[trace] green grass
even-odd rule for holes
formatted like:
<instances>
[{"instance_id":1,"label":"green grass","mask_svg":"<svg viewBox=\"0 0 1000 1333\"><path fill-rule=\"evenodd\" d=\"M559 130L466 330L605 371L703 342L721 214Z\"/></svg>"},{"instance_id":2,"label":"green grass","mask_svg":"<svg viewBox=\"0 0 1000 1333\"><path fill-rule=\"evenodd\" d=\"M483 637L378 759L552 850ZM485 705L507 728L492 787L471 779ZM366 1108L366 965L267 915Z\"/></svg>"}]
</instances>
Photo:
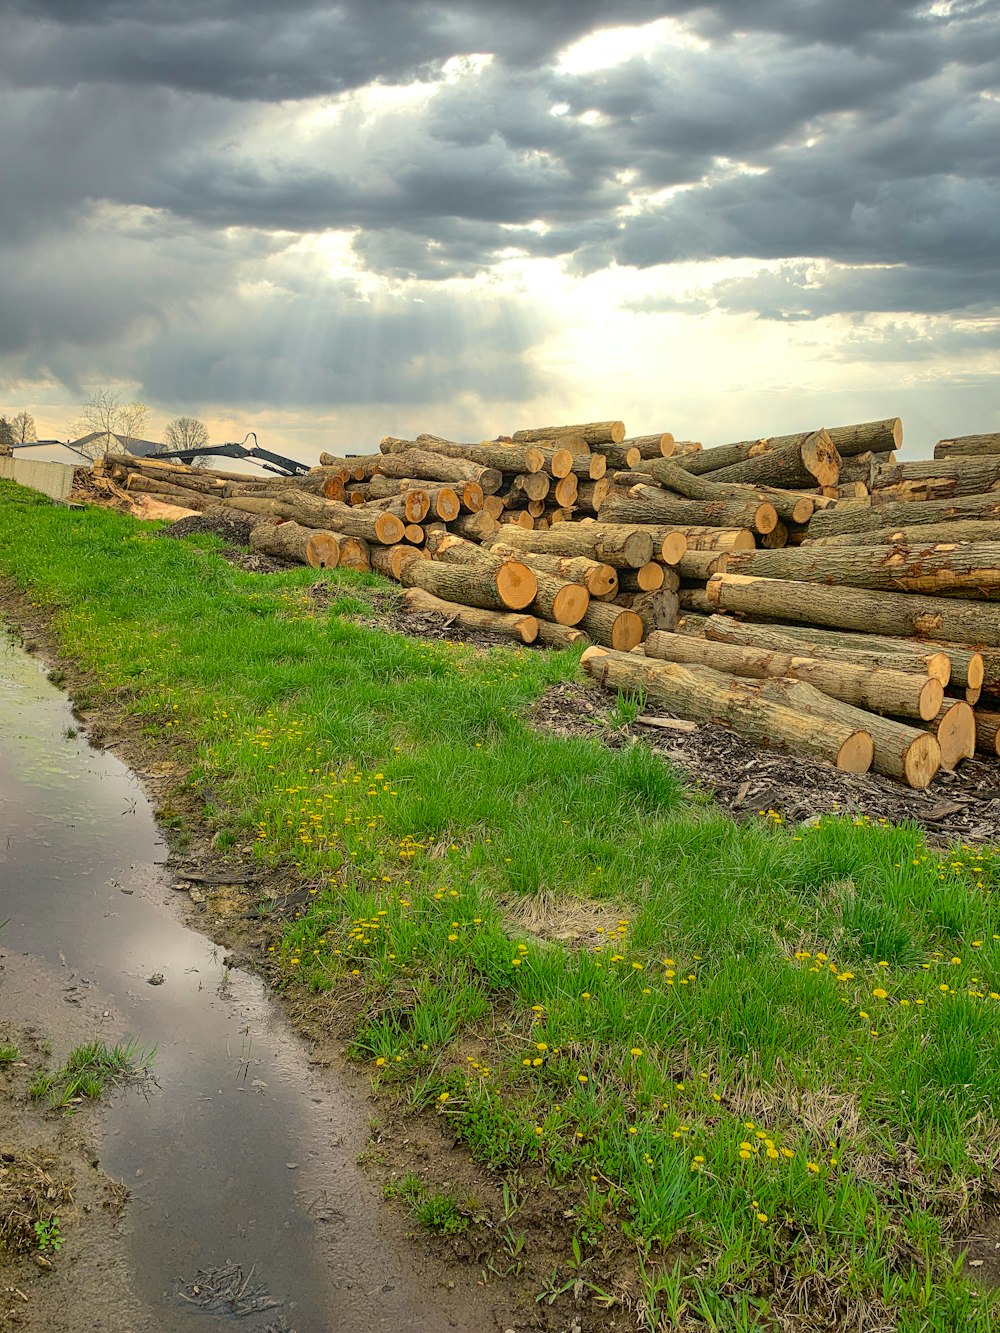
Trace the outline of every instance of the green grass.
<instances>
[{"instance_id":1,"label":"green grass","mask_svg":"<svg viewBox=\"0 0 1000 1333\"><path fill-rule=\"evenodd\" d=\"M20 1060L20 1050L16 1045L10 1044L0 1045L0 1067L15 1063Z\"/></svg>"},{"instance_id":2,"label":"green grass","mask_svg":"<svg viewBox=\"0 0 1000 1333\"><path fill-rule=\"evenodd\" d=\"M351 621L374 577L304 570L262 578L226 566L209 538L167 541L119 514L60 510L0 484L0 568L52 613L62 646L87 670L89 706L110 703L132 714L150 737L178 749L221 848L299 870L312 887L311 902L272 945L289 985L348 995L359 1017L350 1048L379 1086L441 1116L478 1161L513 1178L532 1170L554 1183L568 1209L565 1279L610 1241L623 1238L640 1253L650 1324L673 1308L709 1329L769 1328L823 1309L827 1326L936 1331L991 1328L998 1310L962 1273L956 1242L991 1206L1000 1158L1000 859L994 850L957 847L939 858L916 828L834 818L792 829L770 813L736 826L645 748L537 734L525 712L547 685L576 676L578 655L419 642ZM320 579L337 593L332 609L316 611L309 586ZM636 704L609 700L608 726L622 726Z\"/></svg>"},{"instance_id":3,"label":"green grass","mask_svg":"<svg viewBox=\"0 0 1000 1333\"><path fill-rule=\"evenodd\" d=\"M52 1108L67 1108L83 1100L92 1100L101 1096L106 1089L141 1081L147 1076L154 1052L141 1052L134 1042L108 1047L101 1039L75 1047L62 1067L49 1071L38 1071L31 1080L28 1091L31 1100L44 1101Z\"/></svg>"}]
</instances>

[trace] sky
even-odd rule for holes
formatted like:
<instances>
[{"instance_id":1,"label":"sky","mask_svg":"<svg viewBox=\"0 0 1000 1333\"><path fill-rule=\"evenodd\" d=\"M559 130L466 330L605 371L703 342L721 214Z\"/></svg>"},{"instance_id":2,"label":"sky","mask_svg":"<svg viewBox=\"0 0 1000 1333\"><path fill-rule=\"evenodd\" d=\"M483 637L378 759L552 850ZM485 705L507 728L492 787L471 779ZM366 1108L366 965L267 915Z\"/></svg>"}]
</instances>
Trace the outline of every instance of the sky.
<instances>
[{"instance_id":1,"label":"sky","mask_svg":"<svg viewBox=\"0 0 1000 1333\"><path fill-rule=\"evenodd\" d=\"M217 443L255 430L262 445L312 461L319 451L371 452L384 434L487 439L525 427L622 418L630 435L661 431L711 444L897 415L904 419L904 456L924 457L940 437L1000 429L1000 9L995 0L617 0L440 0L0 0L0 412L33 411L40 437L67 438L89 392L107 386L150 405L150 439L179 414L203 418Z\"/></svg>"}]
</instances>

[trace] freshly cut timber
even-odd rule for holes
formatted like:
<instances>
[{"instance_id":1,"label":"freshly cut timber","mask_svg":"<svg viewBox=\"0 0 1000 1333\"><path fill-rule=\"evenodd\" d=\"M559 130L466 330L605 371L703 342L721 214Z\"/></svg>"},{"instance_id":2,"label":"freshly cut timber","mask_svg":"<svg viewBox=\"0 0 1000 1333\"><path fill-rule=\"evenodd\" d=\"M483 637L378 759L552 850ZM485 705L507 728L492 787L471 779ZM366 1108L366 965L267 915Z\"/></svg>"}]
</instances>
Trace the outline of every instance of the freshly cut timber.
<instances>
[{"instance_id":1,"label":"freshly cut timber","mask_svg":"<svg viewBox=\"0 0 1000 1333\"><path fill-rule=\"evenodd\" d=\"M630 653L606 652L594 648L584 651L580 663L593 678L608 689L639 692L651 703L690 720L723 724L751 740L770 748L786 749L834 764L841 770L856 773L868 772L875 752L870 732L857 726L853 715L839 725L762 696L762 683L724 675L707 667L652 661Z\"/></svg>"},{"instance_id":2,"label":"freshly cut timber","mask_svg":"<svg viewBox=\"0 0 1000 1333\"><path fill-rule=\"evenodd\" d=\"M339 568L351 569L359 572L368 572L372 567L372 554L382 549L379 545L370 546L368 542L361 538L336 533L339 539L340 549Z\"/></svg>"},{"instance_id":3,"label":"freshly cut timber","mask_svg":"<svg viewBox=\"0 0 1000 1333\"><path fill-rule=\"evenodd\" d=\"M975 717L972 707L966 702L946 699L934 722L934 730L941 752L942 766L951 771L961 759L974 757L976 745L976 730Z\"/></svg>"},{"instance_id":4,"label":"freshly cut timber","mask_svg":"<svg viewBox=\"0 0 1000 1333\"><path fill-rule=\"evenodd\" d=\"M777 525L771 532L760 536L760 544L762 548L776 550L784 548L789 540L789 530L785 523L780 520Z\"/></svg>"},{"instance_id":5,"label":"freshly cut timber","mask_svg":"<svg viewBox=\"0 0 1000 1333\"><path fill-rule=\"evenodd\" d=\"M978 542L1000 543L1000 518L979 521L970 520L923 524L918 523L908 527L873 529L862 532L815 538L810 535L805 544L811 547L824 547L898 545L911 547L924 544Z\"/></svg>"},{"instance_id":6,"label":"freshly cut timber","mask_svg":"<svg viewBox=\"0 0 1000 1333\"><path fill-rule=\"evenodd\" d=\"M682 585L678 593L680 611L707 614L712 611L708 596L707 588L703 586Z\"/></svg>"},{"instance_id":7,"label":"freshly cut timber","mask_svg":"<svg viewBox=\"0 0 1000 1333\"><path fill-rule=\"evenodd\" d=\"M764 617L866 631L890 636L944 639L962 644L1000 646L1000 607L992 603L854 588L836 587L726 573L713 576L707 586L708 601L713 610L731 610Z\"/></svg>"},{"instance_id":8,"label":"freshly cut timber","mask_svg":"<svg viewBox=\"0 0 1000 1333\"><path fill-rule=\"evenodd\" d=\"M727 528L748 528L764 533L773 530L778 520L774 507L767 502L743 502L726 500L700 501L671 498L665 491L653 486L636 485L624 496L610 496L600 508L601 522L691 525Z\"/></svg>"},{"instance_id":9,"label":"freshly cut timber","mask_svg":"<svg viewBox=\"0 0 1000 1333\"><path fill-rule=\"evenodd\" d=\"M471 607L466 605L447 601L432 594L420 587L409 587L403 596L403 605L411 612L440 614L461 628L488 632L513 638L524 644L534 643L538 637L539 623L533 615L521 613L506 613Z\"/></svg>"},{"instance_id":10,"label":"freshly cut timber","mask_svg":"<svg viewBox=\"0 0 1000 1333\"><path fill-rule=\"evenodd\" d=\"M670 432L624 438L621 443L624 447L638 449L641 459L651 459L669 456L668 450L672 452L675 446L674 437Z\"/></svg>"},{"instance_id":11,"label":"freshly cut timber","mask_svg":"<svg viewBox=\"0 0 1000 1333\"><path fill-rule=\"evenodd\" d=\"M520 447L495 441L467 444L449 441L433 435L421 434L415 439L417 449L438 453L456 459L464 458L486 467L506 472L533 473L540 471L545 464L541 450L529 447ZM398 452L392 448L389 452Z\"/></svg>"},{"instance_id":12,"label":"freshly cut timber","mask_svg":"<svg viewBox=\"0 0 1000 1333\"><path fill-rule=\"evenodd\" d=\"M313 568L336 568L340 561L340 540L335 533L305 527L293 522L277 523L266 521L251 529L249 541L250 549L282 559L297 561Z\"/></svg>"},{"instance_id":13,"label":"freshly cut timber","mask_svg":"<svg viewBox=\"0 0 1000 1333\"><path fill-rule=\"evenodd\" d=\"M746 528L729 529L694 525L679 525L668 530L684 537L688 551L712 551L717 553L755 549L755 540L753 532Z\"/></svg>"},{"instance_id":14,"label":"freshly cut timber","mask_svg":"<svg viewBox=\"0 0 1000 1333\"><path fill-rule=\"evenodd\" d=\"M930 720L936 717L942 706L944 691L940 681L901 671L881 669L845 662L696 638L689 635L657 632L650 634L642 647L647 656L678 662L702 664L731 675L757 678L788 677L805 681L825 694L869 711Z\"/></svg>"},{"instance_id":15,"label":"freshly cut timber","mask_svg":"<svg viewBox=\"0 0 1000 1333\"><path fill-rule=\"evenodd\" d=\"M333 501L325 501L291 488L284 499L257 499L236 497L226 502L230 507L268 517L293 520L306 526L332 531L392 546L402 540L405 524L395 514L369 511L367 506L356 507Z\"/></svg>"},{"instance_id":16,"label":"freshly cut timber","mask_svg":"<svg viewBox=\"0 0 1000 1333\"><path fill-rule=\"evenodd\" d=\"M960 456L941 460L887 465L877 469L871 493L874 504L894 501L908 503L977 495L1000 490L1000 457L970 458Z\"/></svg>"},{"instance_id":17,"label":"freshly cut timber","mask_svg":"<svg viewBox=\"0 0 1000 1333\"><path fill-rule=\"evenodd\" d=\"M129 478L128 491L159 497L168 502L185 506L193 510L203 511L219 503L223 498L221 493L204 492L135 474Z\"/></svg>"},{"instance_id":18,"label":"freshly cut timber","mask_svg":"<svg viewBox=\"0 0 1000 1333\"><path fill-rule=\"evenodd\" d=\"M725 551L703 550L689 548L681 558L675 568L681 578L706 582L714 574L727 572L729 556Z\"/></svg>"},{"instance_id":19,"label":"freshly cut timber","mask_svg":"<svg viewBox=\"0 0 1000 1333\"><path fill-rule=\"evenodd\" d=\"M553 489L555 499L558 506L565 508L571 507L577 500L579 485L576 475L571 474L558 480Z\"/></svg>"},{"instance_id":20,"label":"freshly cut timber","mask_svg":"<svg viewBox=\"0 0 1000 1333\"><path fill-rule=\"evenodd\" d=\"M592 523L561 523L546 531L530 533L504 529L503 544L517 550L564 555L584 555L617 568L639 568L653 558L653 538L641 529L634 526L596 522Z\"/></svg>"},{"instance_id":21,"label":"freshly cut timber","mask_svg":"<svg viewBox=\"0 0 1000 1333\"><path fill-rule=\"evenodd\" d=\"M1000 455L1000 432L976 434L940 440L935 446L933 456L936 459L955 457L986 457Z\"/></svg>"},{"instance_id":22,"label":"freshly cut timber","mask_svg":"<svg viewBox=\"0 0 1000 1333\"><path fill-rule=\"evenodd\" d=\"M587 513L598 513L611 492L611 482L605 477L595 481L589 482L585 481L579 483L576 497L573 507ZM591 455L596 459L600 455Z\"/></svg>"},{"instance_id":23,"label":"freshly cut timber","mask_svg":"<svg viewBox=\"0 0 1000 1333\"><path fill-rule=\"evenodd\" d=\"M452 531L471 540L483 541L499 530L500 524L492 514L486 512L485 508L481 513L462 514L450 524Z\"/></svg>"},{"instance_id":24,"label":"freshly cut timber","mask_svg":"<svg viewBox=\"0 0 1000 1333\"><path fill-rule=\"evenodd\" d=\"M542 501L548 496L552 484L550 476L541 471L534 473L519 474L514 478L513 489L521 494L522 499Z\"/></svg>"},{"instance_id":25,"label":"freshly cut timber","mask_svg":"<svg viewBox=\"0 0 1000 1333\"><path fill-rule=\"evenodd\" d=\"M791 488L804 485L835 486L838 481L841 457L829 435L824 429L778 442L771 439L765 451L744 461L716 470L714 480ZM691 455L692 460L700 455Z\"/></svg>"},{"instance_id":26,"label":"freshly cut timber","mask_svg":"<svg viewBox=\"0 0 1000 1333\"><path fill-rule=\"evenodd\" d=\"M868 452L890 452L901 447L903 438L903 428L900 418L896 417L883 420L852 425L827 428L828 434L842 457L856 456Z\"/></svg>"},{"instance_id":27,"label":"freshly cut timber","mask_svg":"<svg viewBox=\"0 0 1000 1333\"><path fill-rule=\"evenodd\" d=\"M735 574L747 574L774 579L786 579L835 585L925 593L962 592L968 596L983 596L1000 591L1000 543L959 543L950 542L917 547L900 545L845 547L829 547L810 544L784 550L735 553L730 562L730 571Z\"/></svg>"},{"instance_id":28,"label":"freshly cut timber","mask_svg":"<svg viewBox=\"0 0 1000 1333\"><path fill-rule=\"evenodd\" d=\"M579 623L580 627L593 642L603 644L622 652L629 652L641 642L645 632L642 620L635 612L606 602L592 601L585 615Z\"/></svg>"},{"instance_id":29,"label":"freshly cut timber","mask_svg":"<svg viewBox=\"0 0 1000 1333\"><path fill-rule=\"evenodd\" d=\"M992 756L1000 756L1000 712L977 709L975 711L976 745L977 750Z\"/></svg>"},{"instance_id":30,"label":"freshly cut timber","mask_svg":"<svg viewBox=\"0 0 1000 1333\"><path fill-rule=\"evenodd\" d=\"M570 450L562 448L550 448L537 446L537 452L542 456L543 468L551 477L558 478L564 477L574 470L575 464L589 470L591 455L575 455Z\"/></svg>"},{"instance_id":31,"label":"freshly cut timber","mask_svg":"<svg viewBox=\"0 0 1000 1333\"><path fill-rule=\"evenodd\" d=\"M613 566L582 556L564 556L526 551L522 552L502 542L502 534L490 540L490 548L495 555L518 559L537 571L553 574L568 581L583 584L593 597L613 596L618 592L620 576Z\"/></svg>"},{"instance_id":32,"label":"freshly cut timber","mask_svg":"<svg viewBox=\"0 0 1000 1333\"><path fill-rule=\"evenodd\" d=\"M908 503L880 504L876 506L839 504L815 515L810 524L810 538L843 534L890 527L904 527L917 522L921 524L938 523L953 519L958 521L1000 518L1000 493L989 492L983 495L964 496L953 500L922 501L918 510Z\"/></svg>"},{"instance_id":33,"label":"freshly cut timber","mask_svg":"<svg viewBox=\"0 0 1000 1333\"><path fill-rule=\"evenodd\" d=\"M604 456L606 467L631 469L641 462L641 454L638 448L624 442L618 445L606 444L598 444L593 446L593 450Z\"/></svg>"},{"instance_id":34,"label":"freshly cut timber","mask_svg":"<svg viewBox=\"0 0 1000 1333\"><path fill-rule=\"evenodd\" d=\"M703 448L701 441L674 441L670 446L664 446L664 457L678 458L692 453L701 452Z\"/></svg>"},{"instance_id":35,"label":"freshly cut timber","mask_svg":"<svg viewBox=\"0 0 1000 1333\"><path fill-rule=\"evenodd\" d=\"M803 656L820 657L859 664L870 668L909 672L928 676L947 686L952 678L952 648L942 649L935 645L911 639L900 639L823 629L812 626L762 624L738 621L728 616L713 615L701 621L688 618L687 627L714 641L751 646Z\"/></svg>"},{"instance_id":36,"label":"freshly cut timber","mask_svg":"<svg viewBox=\"0 0 1000 1333\"><path fill-rule=\"evenodd\" d=\"M372 569L385 576L400 581L400 572L405 562L411 559L430 559L430 553L408 544L400 544L392 547L375 547L370 553L370 564Z\"/></svg>"},{"instance_id":37,"label":"freshly cut timber","mask_svg":"<svg viewBox=\"0 0 1000 1333\"><path fill-rule=\"evenodd\" d=\"M533 601L537 591L537 580L534 572L519 562L486 556L482 561L474 564L443 564L436 560L404 562L399 579L407 586L417 586L449 601L490 610L523 610Z\"/></svg>"},{"instance_id":38,"label":"freshly cut timber","mask_svg":"<svg viewBox=\"0 0 1000 1333\"><path fill-rule=\"evenodd\" d=\"M625 607L639 616L646 634L656 631L671 631L676 628L679 615L679 599L677 594L670 590L662 588L652 592L630 593L620 594L613 604L619 607Z\"/></svg>"},{"instance_id":39,"label":"freshly cut timber","mask_svg":"<svg viewBox=\"0 0 1000 1333\"><path fill-rule=\"evenodd\" d=\"M673 460L662 458L642 462L633 469L631 474L616 474L615 483L633 485L638 478L633 474L639 473L651 476L657 483L686 498L703 500L724 499L748 502L754 500L771 504L780 519L799 524L807 523L815 510L815 503L812 497L785 492L775 487L752 487L741 483L719 482L710 474L706 477L695 475Z\"/></svg>"},{"instance_id":40,"label":"freshly cut timber","mask_svg":"<svg viewBox=\"0 0 1000 1333\"><path fill-rule=\"evenodd\" d=\"M486 495L500 490L503 481L501 470L489 468L462 458L452 458L422 450L412 450L407 452L383 455L380 471L385 475L391 477L450 482L476 481Z\"/></svg>"},{"instance_id":41,"label":"freshly cut timber","mask_svg":"<svg viewBox=\"0 0 1000 1333\"><path fill-rule=\"evenodd\" d=\"M382 498L366 498L364 502L372 512L377 511L394 514L406 523L418 524L426 517L430 510L430 498L427 492L420 488L414 488L392 497Z\"/></svg>"},{"instance_id":42,"label":"freshly cut timber","mask_svg":"<svg viewBox=\"0 0 1000 1333\"><path fill-rule=\"evenodd\" d=\"M521 430L515 432L512 437L513 443L531 443L571 435L583 438L588 445L603 444L618 444L625 439L625 424L620 421L610 421Z\"/></svg>"},{"instance_id":43,"label":"freshly cut timber","mask_svg":"<svg viewBox=\"0 0 1000 1333\"><path fill-rule=\"evenodd\" d=\"M538 621L538 641L548 647L559 649L565 648L589 642L587 634L578 627L572 627L545 621Z\"/></svg>"},{"instance_id":44,"label":"freshly cut timber","mask_svg":"<svg viewBox=\"0 0 1000 1333\"><path fill-rule=\"evenodd\" d=\"M651 562L635 570L622 571L618 581L622 593L633 593L657 591L664 586L667 572L663 565L655 561Z\"/></svg>"},{"instance_id":45,"label":"freshly cut timber","mask_svg":"<svg viewBox=\"0 0 1000 1333\"><path fill-rule=\"evenodd\" d=\"M584 617L590 604L590 594L583 584L565 581L550 573L536 572L537 590L531 609L540 619L568 626L577 626Z\"/></svg>"}]
</instances>

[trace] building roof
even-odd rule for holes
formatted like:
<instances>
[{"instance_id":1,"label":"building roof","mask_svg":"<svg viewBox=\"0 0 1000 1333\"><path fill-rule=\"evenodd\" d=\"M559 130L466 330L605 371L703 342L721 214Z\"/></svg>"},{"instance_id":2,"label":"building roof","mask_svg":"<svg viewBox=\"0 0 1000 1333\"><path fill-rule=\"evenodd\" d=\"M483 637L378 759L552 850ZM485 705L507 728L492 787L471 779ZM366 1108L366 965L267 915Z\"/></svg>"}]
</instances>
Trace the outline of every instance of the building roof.
<instances>
[{"instance_id":1,"label":"building roof","mask_svg":"<svg viewBox=\"0 0 1000 1333\"><path fill-rule=\"evenodd\" d=\"M160 443L128 437L112 433L110 437L116 440L121 450L127 452L136 457L148 457L161 451L164 446ZM107 438L108 432L96 431L69 443L71 448L81 450L97 441Z\"/></svg>"},{"instance_id":2,"label":"building roof","mask_svg":"<svg viewBox=\"0 0 1000 1333\"><path fill-rule=\"evenodd\" d=\"M56 462L80 466L89 465L90 459L71 446L56 440L43 440L21 444L12 445L14 457L31 461Z\"/></svg>"}]
</instances>

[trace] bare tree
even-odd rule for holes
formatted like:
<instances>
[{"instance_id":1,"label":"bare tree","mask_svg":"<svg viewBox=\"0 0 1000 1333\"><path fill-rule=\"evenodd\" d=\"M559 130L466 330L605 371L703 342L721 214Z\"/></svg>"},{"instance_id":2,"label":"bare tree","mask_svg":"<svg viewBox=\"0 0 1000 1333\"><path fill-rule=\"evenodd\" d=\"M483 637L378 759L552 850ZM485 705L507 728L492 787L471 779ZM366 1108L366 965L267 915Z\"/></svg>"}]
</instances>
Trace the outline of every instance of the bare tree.
<instances>
[{"instance_id":1,"label":"bare tree","mask_svg":"<svg viewBox=\"0 0 1000 1333\"><path fill-rule=\"evenodd\" d=\"M13 429L11 423L5 415L0 415L0 454L9 454L15 441Z\"/></svg>"},{"instance_id":2,"label":"bare tree","mask_svg":"<svg viewBox=\"0 0 1000 1333\"><path fill-rule=\"evenodd\" d=\"M128 452L132 441L140 438L149 414L148 408L142 403L124 400L121 391L102 387L94 391L84 403L79 429L94 437L77 446L87 457L96 458L110 452Z\"/></svg>"},{"instance_id":3,"label":"bare tree","mask_svg":"<svg viewBox=\"0 0 1000 1333\"><path fill-rule=\"evenodd\" d=\"M26 410L22 410L11 419L9 423L15 446L37 441L37 431L33 416Z\"/></svg>"},{"instance_id":4,"label":"bare tree","mask_svg":"<svg viewBox=\"0 0 1000 1333\"><path fill-rule=\"evenodd\" d=\"M168 423L163 432L163 444L169 450L192 449L206 446L210 442L206 426L199 420L192 417L182 416Z\"/></svg>"}]
</instances>

